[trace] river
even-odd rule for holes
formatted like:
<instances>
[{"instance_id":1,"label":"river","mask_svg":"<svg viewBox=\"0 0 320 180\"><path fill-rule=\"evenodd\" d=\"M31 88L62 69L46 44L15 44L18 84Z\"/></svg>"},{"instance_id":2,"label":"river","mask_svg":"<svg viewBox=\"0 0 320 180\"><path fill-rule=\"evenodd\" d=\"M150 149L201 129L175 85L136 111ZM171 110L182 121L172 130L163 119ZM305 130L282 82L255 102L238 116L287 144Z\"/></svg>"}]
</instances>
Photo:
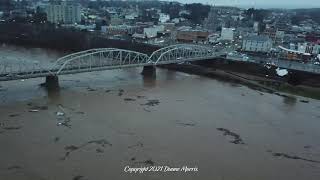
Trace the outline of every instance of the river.
<instances>
[{"instance_id":1,"label":"river","mask_svg":"<svg viewBox=\"0 0 320 180\"><path fill-rule=\"evenodd\" d=\"M0 82L0 180L94 180L117 179L178 179L257 180L283 179L298 180L304 179L315 180L320 179L320 101L301 97L284 97L254 90L242 85L158 68L156 78L144 78L140 73L142 68L133 68L59 76L61 90L49 92L38 85L45 80L41 78L4 82ZM40 49L27 49L3 45L0 49L0 57L30 59L30 61L39 61L52 62L64 53ZM129 173L128 168L148 167L152 171L140 173ZM168 167L181 168L179 172L168 172ZM193 170L188 172L183 171L185 165ZM157 169L150 168L157 165Z\"/></svg>"}]
</instances>

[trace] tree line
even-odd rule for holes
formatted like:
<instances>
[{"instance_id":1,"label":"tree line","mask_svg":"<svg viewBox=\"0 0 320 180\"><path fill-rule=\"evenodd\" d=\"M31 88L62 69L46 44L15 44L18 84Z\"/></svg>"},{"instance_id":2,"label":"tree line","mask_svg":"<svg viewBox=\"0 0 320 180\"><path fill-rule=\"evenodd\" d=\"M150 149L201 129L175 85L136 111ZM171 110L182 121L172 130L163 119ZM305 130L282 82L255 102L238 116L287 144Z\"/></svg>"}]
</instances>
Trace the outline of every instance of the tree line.
<instances>
[{"instance_id":1,"label":"tree line","mask_svg":"<svg viewBox=\"0 0 320 180\"><path fill-rule=\"evenodd\" d=\"M132 50L140 52L150 54L159 47L157 47L148 45L131 41L132 40L119 40L109 39L97 33L93 32L86 32L73 28L62 28L64 27L57 28L52 24L39 24L37 25L29 23L9 22L4 23L0 23L0 43L5 43L24 46L27 47L37 47L54 49L64 51L79 51L94 48L118 48Z\"/></svg>"}]
</instances>

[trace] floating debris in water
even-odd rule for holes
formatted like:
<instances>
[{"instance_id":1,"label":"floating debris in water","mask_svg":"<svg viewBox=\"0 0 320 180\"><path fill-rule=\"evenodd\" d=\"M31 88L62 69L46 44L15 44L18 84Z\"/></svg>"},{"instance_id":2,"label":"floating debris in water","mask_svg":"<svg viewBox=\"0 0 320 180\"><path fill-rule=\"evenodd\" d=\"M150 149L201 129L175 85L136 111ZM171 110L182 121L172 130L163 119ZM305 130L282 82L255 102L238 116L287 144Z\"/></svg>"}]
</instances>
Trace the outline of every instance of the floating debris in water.
<instances>
[{"instance_id":1,"label":"floating debris in water","mask_svg":"<svg viewBox=\"0 0 320 180\"><path fill-rule=\"evenodd\" d=\"M29 112L39 112L39 110L37 109L30 109Z\"/></svg>"},{"instance_id":2,"label":"floating debris in water","mask_svg":"<svg viewBox=\"0 0 320 180\"><path fill-rule=\"evenodd\" d=\"M124 101L136 101L136 99L130 98L124 98Z\"/></svg>"},{"instance_id":3,"label":"floating debris in water","mask_svg":"<svg viewBox=\"0 0 320 180\"><path fill-rule=\"evenodd\" d=\"M15 166L11 166L6 169L8 170L15 170L22 169L22 167L17 165L13 165Z\"/></svg>"},{"instance_id":4,"label":"floating debris in water","mask_svg":"<svg viewBox=\"0 0 320 180\"><path fill-rule=\"evenodd\" d=\"M59 116L64 116L66 114L62 112L56 112L56 115Z\"/></svg>"},{"instance_id":5,"label":"floating debris in water","mask_svg":"<svg viewBox=\"0 0 320 180\"><path fill-rule=\"evenodd\" d=\"M124 92L124 90L123 89L119 89L118 96L122 96Z\"/></svg>"},{"instance_id":6,"label":"floating debris in water","mask_svg":"<svg viewBox=\"0 0 320 180\"><path fill-rule=\"evenodd\" d=\"M20 114L10 114L9 117L15 117L20 116Z\"/></svg>"},{"instance_id":7,"label":"floating debris in water","mask_svg":"<svg viewBox=\"0 0 320 180\"><path fill-rule=\"evenodd\" d=\"M159 105L160 101L155 99L156 100L148 100L148 102L144 104L142 104L140 105L147 106L154 106Z\"/></svg>"},{"instance_id":8,"label":"floating debris in water","mask_svg":"<svg viewBox=\"0 0 320 180\"><path fill-rule=\"evenodd\" d=\"M308 159L293 155L291 155L284 153L272 153L273 156L277 157L281 157L289 159L299 160L308 161L306 162L320 163L320 161Z\"/></svg>"},{"instance_id":9,"label":"floating debris in water","mask_svg":"<svg viewBox=\"0 0 320 180\"><path fill-rule=\"evenodd\" d=\"M80 180L84 178L84 176L79 175L72 178L74 179L71 180Z\"/></svg>"},{"instance_id":10,"label":"floating debris in water","mask_svg":"<svg viewBox=\"0 0 320 180\"><path fill-rule=\"evenodd\" d=\"M145 108L142 109L147 112L151 112L152 111Z\"/></svg>"},{"instance_id":11,"label":"floating debris in water","mask_svg":"<svg viewBox=\"0 0 320 180\"><path fill-rule=\"evenodd\" d=\"M103 153L105 151L103 149L99 148L97 148L96 151L98 153Z\"/></svg>"},{"instance_id":12,"label":"floating debris in water","mask_svg":"<svg viewBox=\"0 0 320 180\"><path fill-rule=\"evenodd\" d=\"M144 163L144 164L152 166L156 163L150 159L142 162Z\"/></svg>"},{"instance_id":13,"label":"floating debris in water","mask_svg":"<svg viewBox=\"0 0 320 180\"><path fill-rule=\"evenodd\" d=\"M64 126L70 128L71 128L70 121L71 123L71 118L66 116L66 112L62 105L58 105L58 108L62 111L59 111L55 113L57 117L58 122L57 123L58 126Z\"/></svg>"},{"instance_id":14,"label":"floating debris in water","mask_svg":"<svg viewBox=\"0 0 320 180\"><path fill-rule=\"evenodd\" d=\"M101 153L105 151L102 149L100 149L105 147L105 145L113 146L112 145L112 144L106 140L105 139L101 139L99 140L95 140L89 141L83 144L78 146L72 145L66 146L64 149L68 152L66 152L64 157L61 158L61 160L65 160L71 153L85 147L86 146L90 144L94 144L102 146L101 147L101 148L97 148L96 151L97 153Z\"/></svg>"},{"instance_id":15,"label":"floating debris in water","mask_svg":"<svg viewBox=\"0 0 320 180\"><path fill-rule=\"evenodd\" d=\"M3 129L8 130L18 130L22 128L22 126L18 126L16 127L3 127Z\"/></svg>"},{"instance_id":16,"label":"floating debris in water","mask_svg":"<svg viewBox=\"0 0 320 180\"><path fill-rule=\"evenodd\" d=\"M177 124L184 126L195 126L197 124L195 123L186 123L178 122Z\"/></svg>"},{"instance_id":17,"label":"floating debris in water","mask_svg":"<svg viewBox=\"0 0 320 180\"><path fill-rule=\"evenodd\" d=\"M131 148L139 147L143 147L144 146L143 143L139 142L138 143L127 147L130 149Z\"/></svg>"},{"instance_id":18,"label":"floating debris in water","mask_svg":"<svg viewBox=\"0 0 320 180\"><path fill-rule=\"evenodd\" d=\"M29 109L45 110L48 110L48 106L34 106Z\"/></svg>"},{"instance_id":19,"label":"floating debris in water","mask_svg":"<svg viewBox=\"0 0 320 180\"><path fill-rule=\"evenodd\" d=\"M72 145L68 146L67 145L64 149L68 151L74 151L78 149L79 149L79 147Z\"/></svg>"},{"instance_id":20,"label":"floating debris in water","mask_svg":"<svg viewBox=\"0 0 320 180\"><path fill-rule=\"evenodd\" d=\"M145 96L138 95L137 97L138 99L145 98Z\"/></svg>"},{"instance_id":21,"label":"floating debris in water","mask_svg":"<svg viewBox=\"0 0 320 180\"><path fill-rule=\"evenodd\" d=\"M226 136L230 136L234 138L234 140L230 141L231 143L238 144L245 144L241 138L240 135L239 135L235 133L230 131L230 130L223 128L217 128L217 130L224 132L223 135Z\"/></svg>"},{"instance_id":22,"label":"floating debris in water","mask_svg":"<svg viewBox=\"0 0 320 180\"><path fill-rule=\"evenodd\" d=\"M87 90L90 91L97 91L97 90L90 87L87 87Z\"/></svg>"},{"instance_id":23,"label":"floating debris in water","mask_svg":"<svg viewBox=\"0 0 320 180\"><path fill-rule=\"evenodd\" d=\"M61 104L59 104L58 107L64 114L65 112L65 110Z\"/></svg>"},{"instance_id":24,"label":"floating debris in water","mask_svg":"<svg viewBox=\"0 0 320 180\"><path fill-rule=\"evenodd\" d=\"M60 137L55 137L54 140L55 143L59 141L60 139Z\"/></svg>"},{"instance_id":25,"label":"floating debris in water","mask_svg":"<svg viewBox=\"0 0 320 180\"><path fill-rule=\"evenodd\" d=\"M26 104L29 106L33 106L29 109L29 112L39 112L41 110L48 110L48 106L40 106L34 105L31 103Z\"/></svg>"},{"instance_id":26,"label":"floating debris in water","mask_svg":"<svg viewBox=\"0 0 320 180\"><path fill-rule=\"evenodd\" d=\"M309 101L307 100L300 100L300 102L305 103L309 103Z\"/></svg>"},{"instance_id":27,"label":"floating debris in water","mask_svg":"<svg viewBox=\"0 0 320 180\"><path fill-rule=\"evenodd\" d=\"M71 126L69 122L70 122L70 120L66 120L63 122L58 122L57 125L60 126L64 126L70 128L71 128Z\"/></svg>"},{"instance_id":28,"label":"floating debris in water","mask_svg":"<svg viewBox=\"0 0 320 180\"><path fill-rule=\"evenodd\" d=\"M87 142L87 144L92 144L92 143L100 145L102 145L104 148L106 144L107 145L112 146L112 144L106 140L104 139L100 139L102 140L95 140Z\"/></svg>"}]
</instances>

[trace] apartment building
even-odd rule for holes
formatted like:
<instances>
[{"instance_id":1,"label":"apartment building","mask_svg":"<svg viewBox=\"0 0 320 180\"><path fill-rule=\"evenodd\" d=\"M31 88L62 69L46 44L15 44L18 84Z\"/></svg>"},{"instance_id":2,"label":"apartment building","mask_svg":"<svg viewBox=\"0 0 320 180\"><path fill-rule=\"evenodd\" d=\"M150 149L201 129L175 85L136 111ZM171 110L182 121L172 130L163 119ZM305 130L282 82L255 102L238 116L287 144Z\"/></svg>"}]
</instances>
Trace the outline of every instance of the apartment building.
<instances>
[{"instance_id":1,"label":"apartment building","mask_svg":"<svg viewBox=\"0 0 320 180\"><path fill-rule=\"evenodd\" d=\"M81 9L80 4L73 1L64 1L54 0L56 1L51 1L49 5L46 7L47 19L49 22L57 24L70 24L79 23L81 20Z\"/></svg>"}]
</instances>

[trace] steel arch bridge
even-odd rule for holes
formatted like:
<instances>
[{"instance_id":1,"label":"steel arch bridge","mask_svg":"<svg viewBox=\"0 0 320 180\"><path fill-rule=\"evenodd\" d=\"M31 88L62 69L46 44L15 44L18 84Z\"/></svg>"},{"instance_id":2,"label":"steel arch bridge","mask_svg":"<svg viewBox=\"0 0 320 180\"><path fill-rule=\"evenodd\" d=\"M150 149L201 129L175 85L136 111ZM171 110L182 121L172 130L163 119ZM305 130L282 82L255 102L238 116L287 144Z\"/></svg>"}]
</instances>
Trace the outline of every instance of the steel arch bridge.
<instances>
[{"instance_id":1,"label":"steel arch bridge","mask_svg":"<svg viewBox=\"0 0 320 180\"><path fill-rule=\"evenodd\" d=\"M58 59L53 65L47 66L37 63L28 63L24 61L22 62L14 63L0 60L0 81L34 78L39 77L56 76L66 74L71 74L112 69L146 66L153 66L165 64L178 63L188 61L195 61L209 59L223 55L223 53L219 53L210 47L200 45L184 44L178 44L176 45L168 46L155 51L149 56L146 54L128 50L112 48L103 48L91 49L67 55Z\"/></svg>"}]
</instances>

